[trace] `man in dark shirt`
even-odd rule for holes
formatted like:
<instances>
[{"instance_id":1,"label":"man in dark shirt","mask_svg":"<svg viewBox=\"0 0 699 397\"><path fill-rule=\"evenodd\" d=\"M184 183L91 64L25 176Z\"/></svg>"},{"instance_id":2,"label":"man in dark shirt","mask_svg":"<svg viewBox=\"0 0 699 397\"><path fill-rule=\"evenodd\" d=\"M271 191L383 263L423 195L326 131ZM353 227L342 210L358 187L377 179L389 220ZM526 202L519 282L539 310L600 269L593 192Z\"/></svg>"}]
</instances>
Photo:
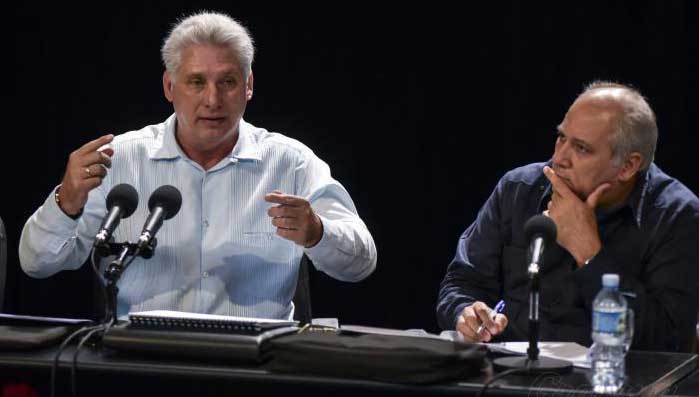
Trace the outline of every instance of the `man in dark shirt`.
<instances>
[{"instance_id":1,"label":"man in dark shirt","mask_svg":"<svg viewBox=\"0 0 699 397\"><path fill-rule=\"evenodd\" d=\"M557 241L546 250L540 273L540 340L572 341L587 345L591 343L591 312L593 299L600 288L602 273L620 274L620 286L635 314L635 333L632 347L637 349L687 351L695 340L694 329L697 319L699 278L699 199L683 184L662 172L652 161L658 134L653 111L639 92L627 86L597 81L590 85L573 103L559 127L553 158L547 163L531 164L508 172L500 181L472 224L460 238L455 256L441 285L437 310L441 328L458 330L467 341L527 340L528 305L527 244L522 227L532 215L544 213L557 225ZM491 309L500 298L506 301L506 309L492 320Z\"/></svg>"}]
</instances>

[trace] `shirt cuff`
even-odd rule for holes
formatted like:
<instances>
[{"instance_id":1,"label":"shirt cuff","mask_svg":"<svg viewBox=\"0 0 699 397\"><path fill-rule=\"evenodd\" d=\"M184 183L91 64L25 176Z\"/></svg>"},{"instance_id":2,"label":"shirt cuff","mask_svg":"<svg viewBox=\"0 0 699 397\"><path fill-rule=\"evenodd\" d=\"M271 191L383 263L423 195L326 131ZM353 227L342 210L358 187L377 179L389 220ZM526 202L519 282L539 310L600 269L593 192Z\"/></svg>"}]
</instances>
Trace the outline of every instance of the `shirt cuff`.
<instances>
[{"instance_id":1,"label":"shirt cuff","mask_svg":"<svg viewBox=\"0 0 699 397\"><path fill-rule=\"evenodd\" d=\"M304 248L304 250L314 263L316 263L315 258L322 258L332 256L336 254L336 250L341 249L339 250L343 251L340 245L343 241L342 236L342 232L339 226L333 221L318 215L323 225L323 234L317 244L309 248Z\"/></svg>"},{"instance_id":2,"label":"shirt cuff","mask_svg":"<svg viewBox=\"0 0 699 397\"><path fill-rule=\"evenodd\" d=\"M49 225L52 230L57 234L64 235L73 235L78 224L79 219L73 219L61 210L54 198L54 189L38 212L39 222L44 225Z\"/></svg>"}]
</instances>

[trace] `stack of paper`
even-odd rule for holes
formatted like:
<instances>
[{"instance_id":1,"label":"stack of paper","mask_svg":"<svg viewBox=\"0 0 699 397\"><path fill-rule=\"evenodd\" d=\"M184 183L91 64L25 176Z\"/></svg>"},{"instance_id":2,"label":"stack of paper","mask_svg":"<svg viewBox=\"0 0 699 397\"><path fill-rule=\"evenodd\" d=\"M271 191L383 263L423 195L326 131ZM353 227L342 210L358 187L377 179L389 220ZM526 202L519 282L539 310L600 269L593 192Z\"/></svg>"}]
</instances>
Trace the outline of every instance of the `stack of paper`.
<instances>
[{"instance_id":1,"label":"stack of paper","mask_svg":"<svg viewBox=\"0 0 699 397\"><path fill-rule=\"evenodd\" d=\"M538 347L540 351L539 356L565 360L571 362L575 367L584 368L591 368L591 364L588 356L588 348L573 342L539 342ZM499 343L480 343L493 352L505 354L515 354L526 355L529 344L528 342L503 342ZM463 338L460 333L453 331L444 331L439 335L444 339L463 342Z\"/></svg>"}]
</instances>

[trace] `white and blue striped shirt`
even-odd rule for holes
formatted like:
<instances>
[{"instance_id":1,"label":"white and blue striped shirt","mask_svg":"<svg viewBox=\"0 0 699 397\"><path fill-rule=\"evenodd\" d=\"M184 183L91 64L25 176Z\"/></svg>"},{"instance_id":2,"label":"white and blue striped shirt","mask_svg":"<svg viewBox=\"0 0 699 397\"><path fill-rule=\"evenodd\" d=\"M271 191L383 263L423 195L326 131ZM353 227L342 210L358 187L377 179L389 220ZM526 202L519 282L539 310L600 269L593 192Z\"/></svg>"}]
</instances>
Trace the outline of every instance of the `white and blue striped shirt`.
<instances>
[{"instance_id":1,"label":"white and blue striped shirt","mask_svg":"<svg viewBox=\"0 0 699 397\"><path fill-rule=\"evenodd\" d=\"M300 259L304 251L318 269L339 280L358 281L368 276L376 267L376 248L349 195L342 185L331 177L329 167L304 145L297 141L241 121L238 140L232 152L217 165L206 171L183 153L175 138L176 116L172 115L163 123L116 136L111 145L114 150L111 168L100 187L91 191L82 216L76 221L65 215L50 196L27 222L23 230L19 251L22 268L30 276L47 277L61 270L80 268L87 258L95 235L106 212L105 197L112 187L121 183L133 184L140 196L138 208L132 216L123 220L113 235L116 241L136 241L149 212L147 205L148 198L155 189L166 184L176 186L183 195L182 207L177 215L164 223L157 236L158 245L151 260L136 259L124 273L119 283L119 316L131 311L162 309L229 315L275 318L289 318L293 312L291 301L295 288ZM263 197L274 189L306 198L323 222L324 231L320 242L312 248L304 248L278 236L267 211L273 204L265 201Z\"/></svg>"}]
</instances>

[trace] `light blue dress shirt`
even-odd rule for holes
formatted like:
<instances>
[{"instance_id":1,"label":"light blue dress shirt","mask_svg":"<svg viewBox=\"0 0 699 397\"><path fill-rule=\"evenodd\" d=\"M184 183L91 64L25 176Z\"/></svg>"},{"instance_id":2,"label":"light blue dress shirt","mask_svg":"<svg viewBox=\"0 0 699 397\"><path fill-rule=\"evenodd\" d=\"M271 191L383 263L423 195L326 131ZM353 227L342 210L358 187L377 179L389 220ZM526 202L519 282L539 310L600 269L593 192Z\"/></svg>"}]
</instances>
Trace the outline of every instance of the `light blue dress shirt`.
<instances>
[{"instance_id":1,"label":"light blue dress shirt","mask_svg":"<svg viewBox=\"0 0 699 397\"><path fill-rule=\"evenodd\" d=\"M61 211L51 195L25 224L19 247L20 261L24 271L32 277L47 277L62 270L79 268L87 259L96 233L106 212L105 198L112 187L121 183L130 183L139 193L139 204L133 216L122 220L114 235L116 242L136 241L149 213L147 202L153 190L165 184L173 185L181 191L183 198L180 213L165 222L157 235L158 245L152 259L137 258L124 273L119 283L118 313L159 309L229 315L274 318L290 318L293 314L293 299L301 256L305 252L318 269L339 280L357 282L372 273L376 265L376 249L371 235L358 215L350 196L340 183L331 177L329 167L306 146L295 140L241 121L238 140L232 152L217 165L206 171L183 153L175 138L176 116L172 115L163 123L116 136L110 145L114 150L112 166L100 187L91 191L82 216L74 221ZM263 197L274 189L306 198L322 220L324 231L320 242L312 248L304 248L278 236L267 211L273 204L265 201Z\"/></svg>"}]
</instances>

